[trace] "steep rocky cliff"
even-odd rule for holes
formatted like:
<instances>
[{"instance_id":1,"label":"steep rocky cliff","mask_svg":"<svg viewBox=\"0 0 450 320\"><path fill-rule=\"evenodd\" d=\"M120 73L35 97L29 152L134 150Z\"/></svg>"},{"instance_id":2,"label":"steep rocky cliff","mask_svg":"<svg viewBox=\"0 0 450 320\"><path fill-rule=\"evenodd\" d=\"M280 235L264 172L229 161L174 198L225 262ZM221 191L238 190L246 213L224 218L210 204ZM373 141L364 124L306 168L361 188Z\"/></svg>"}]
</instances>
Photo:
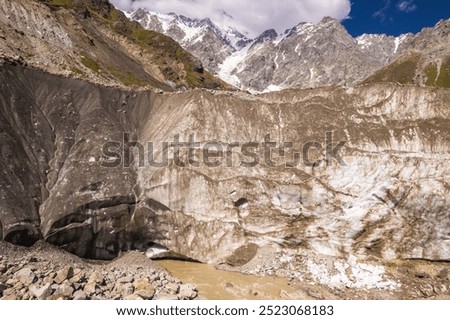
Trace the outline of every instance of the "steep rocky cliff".
<instances>
[{"instance_id":1,"label":"steep rocky cliff","mask_svg":"<svg viewBox=\"0 0 450 320\"><path fill-rule=\"evenodd\" d=\"M329 88L302 91L294 90L260 96L202 91L160 95L147 91L136 92L100 87L81 81L62 78L15 66L3 65L1 73L2 133L1 221L3 238L15 243L28 244L41 237L81 256L109 258L130 247L144 247L156 242L183 256L211 263L225 262L268 245L305 249L316 254L344 256L449 260L448 209L449 111L449 91L391 85L372 85L351 89ZM191 165L186 157L174 162L174 151L169 152L169 165L161 167L148 164L148 142L154 142L154 154L161 155L164 141L172 142L177 134L182 142L189 142L189 134L194 134L197 142L241 143L262 142L268 133L275 142L294 144L285 154L274 152L275 166L264 162L264 152L260 148L260 164L256 166L240 166L240 161L251 162L254 157L235 148L226 165L226 146L221 166ZM345 163L330 161L326 167L325 150L311 149L309 163L285 166L306 142L319 142L325 149L327 132L333 132L333 148L341 141L347 142L339 154ZM103 145L109 141L123 142L124 133L129 133L130 151L122 152L118 144L104 152ZM189 158L202 159L202 150L194 150ZM111 167L116 158L123 160ZM138 140L145 148L137 147Z\"/></svg>"},{"instance_id":2,"label":"steep rocky cliff","mask_svg":"<svg viewBox=\"0 0 450 320\"><path fill-rule=\"evenodd\" d=\"M382 69L378 70L365 81L365 83L384 82L396 82L404 84L413 84L423 86L450 87L450 45L450 20L442 20L433 28L425 28L414 37L405 42L401 54L393 61Z\"/></svg>"},{"instance_id":3,"label":"steep rocky cliff","mask_svg":"<svg viewBox=\"0 0 450 320\"><path fill-rule=\"evenodd\" d=\"M129 21L122 12L117 10L107 0L69 0L65 1L55 0L18 0L12 1L0 0L0 59L14 61L47 71L51 73L88 80L92 82L110 86L152 87L170 91L199 87L214 88L227 88L226 84L205 71L200 61L185 51L172 39L159 33L145 30L139 24Z\"/></svg>"},{"instance_id":4,"label":"steep rocky cliff","mask_svg":"<svg viewBox=\"0 0 450 320\"><path fill-rule=\"evenodd\" d=\"M255 167L246 168L238 165L239 158L248 161L248 155L236 154L233 167L221 166L217 168L178 168L171 163L167 168L157 169L147 166L137 171L142 196L152 198L166 207L163 232L156 240L176 251L199 260L218 263L230 258L253 243L260 247L272 242L291 248L305 248L319 254L339 256L354 255L361 257L375 256L385 258L448 259L448 185L444 178L448 175L449 120L448 91L386 85L361 87L351 90L332 88L310 91L293 91L259 97L213 94L198 92L158 99L150 120L139 136L144 141L166 141L178 133L188 142L188 133L195 133L198 141L242 142L262 142L268 133L278 143L293 142L295 150L300 151L303 145L311 141L320 142L324 147L326 132L333 132L333 147L341 141L347 141L341 155L346 164L342 165L334 161L325 167L324 161L307 167L304 163L291 168L285 166L278 153L275 158L280 160L275 168L263 163ZM155 120L160 112L174 115L158 124ZM316 159L324 160L323 150L315 150ZM292 160L292 149L284 155Z\"/></svg>"}]
</instances>

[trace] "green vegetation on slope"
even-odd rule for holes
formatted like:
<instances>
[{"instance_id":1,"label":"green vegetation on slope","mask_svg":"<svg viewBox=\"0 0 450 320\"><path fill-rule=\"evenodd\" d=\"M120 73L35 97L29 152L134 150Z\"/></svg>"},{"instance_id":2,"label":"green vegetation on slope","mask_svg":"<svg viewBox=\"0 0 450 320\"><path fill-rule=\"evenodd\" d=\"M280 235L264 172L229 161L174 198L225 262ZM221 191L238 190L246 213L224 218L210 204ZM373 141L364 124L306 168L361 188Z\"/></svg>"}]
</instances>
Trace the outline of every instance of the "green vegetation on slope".
<instances>
[{"instance_id":1,"label":"green vegetation on slope","mask_svg":"<svg viewBox=\"0 0 450 320\"><path fill-rule=\"evenodd\" d=\"M169 37L162 34L144 29L140 24L134 21L130 21L122 12L114 8L108 0L41 0L47 4L68 7L76 12L81 16L93 19L105 25L107 25L117 33L129 39L151 55L152 61L159 67L160 71L166 79L181 87L185 86L193 88L200 87L214 89L231 89L228 85L204 70L200 61L186 51L175 41ZM97 72L101 66L126 85L135 85L140 86L149 85L149 81L146 81L126 70L122 70L116 67L110 67L109 62L97 61L81 61L84 65Z\"/></svg>"},{"instance_id":2,"label":"green vegetation on slope","mask_svg":"<svg viewBox=\"0 0 450 320\"><path fill-rule=\"evenodd\" d=\"M99 72L100 68L101 69L99 65L96 61L89 57L84 56L81 59L81 63L82 61L83 65L95 72Z\"/></svg>"},{"instance_id":3,"label":"green vegetation on slope","mask_svg":"<svg viewBox=\"0 0 450 320\"><path fill-rule=\"evenodd\" d=\"M57 6L64 6L68 7L73 5L73 0L53 0L49 1L49 3Z\"/></svg>"},{"instance_id":4,"label":"green vegetation on slope","mask_svg":"<svg viewBox=\"0 0 450 320\"><path fill-rule=\"evenodd\" d=\"M366 83L391 82L395 82L403 84L413 84L420 58L420 54L411 54L402 59L394 62L388 66L383 68L378 71L373 75L364 81Z\"/></svg>"},{"instance_id":5,"label":"green vegetation on slope","mask_svg":"<svg viewBox=\"0 0 450 320\"><path fill-rule=\"evenodd\" d=\"M421 65L421 61L422 57L416 53L411 53L405 56L404 56L378 71L373 75L364 81L364 83L395 82L403 84L416 84L415 79L416 75L422 75L426 86L444 87L449 88L450 86L450 56L446 57L442 63L439 71L437 62L430 62L425 66Z\"/></svg>"},{"instance_id":6,"label":"green vegetation on slope","mask_svg":"<svg viewBox=\"0 0 450 320\"><path fill-rule=\"evenodd\" d=\"M80 76L83 76L84 74L81 70L75 67L72 67L71 69L72 73Z\"/></svg>"},{"instance_id":7,"label":"green vegetation on slope","mask_svg":"<svg viewBox=\"0 0 450 320\"><path fill-rule=\"evenodd\" d=\"M436 81L436 86L441 87L450 87L450 56L448 56L443 62L441 66L440 72L438 77Z\"/></svg>"},{"instance_id":8,"label":"green vegetation on slope","mask_svg":"<svg viewBox=\"0 0 450 320\"><path fill-rule=\"evenodd\" d=\"M142 79L138 77L134 74L128 71L124 71L117 68L111 67L107 69L118 79L126 86L136 86L140 87L149 85L148 81Z\"/></svg>"},{"instance_id":9,"label":"green vegetation on slope","mask_svg":"<svg viewBox=\"0 0 450 320\"><path fill-rule=\"evenodd\" d=\"M437 72L437 68L435 63L429 63L424 70L425 76L426 76L426 80L425 84L428 86L435 86L436 84L436 78L438 73Z\"/></svg>"},{"instance_id":10,"label":"green vegetation on slope","mask_svg":"<svg viewBox=\"0 0 450 320\"><path fill-rule=\"evenodd\" d=\"M157 32L144 29L139 24L131 22L124 24L120 19L112 24L113 29L119 33L130 38L144 49L152 53L164 76L175 83L179 81L177 73L174 69L173 61L179 61L184 65L185 79L190 87L225 88L224 84L209 73L204 71L200 61L186 51L175 41L169 37ZM116 9L112 9L115 15L120 17Z\"/></svg>"}]
</instances>

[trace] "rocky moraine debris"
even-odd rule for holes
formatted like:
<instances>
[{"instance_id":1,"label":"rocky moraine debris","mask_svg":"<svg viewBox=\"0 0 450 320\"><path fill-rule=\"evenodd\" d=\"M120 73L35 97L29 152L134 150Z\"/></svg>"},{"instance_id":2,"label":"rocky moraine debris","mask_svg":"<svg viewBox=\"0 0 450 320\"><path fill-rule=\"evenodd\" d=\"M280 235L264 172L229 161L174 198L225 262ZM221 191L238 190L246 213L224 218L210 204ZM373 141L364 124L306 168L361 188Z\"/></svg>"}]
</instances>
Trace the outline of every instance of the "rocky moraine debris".
<instances>
[{"instance_id":1,"label":"rocky moraine debris","mask_svg":"<svg viewBox=\"0 0 450 320\"><path fill-rule=\"evenodd\" d=\"M184 284L178 279L172 276L165 270L155 264L139 252L130 252L111 262L86 261L63 251L43 242L38 242L33 248L21 248L0 241L0 299L7 300L136 300L192 300L198 298L197 288L191 284Z\"/></svg>"}]
</instances>

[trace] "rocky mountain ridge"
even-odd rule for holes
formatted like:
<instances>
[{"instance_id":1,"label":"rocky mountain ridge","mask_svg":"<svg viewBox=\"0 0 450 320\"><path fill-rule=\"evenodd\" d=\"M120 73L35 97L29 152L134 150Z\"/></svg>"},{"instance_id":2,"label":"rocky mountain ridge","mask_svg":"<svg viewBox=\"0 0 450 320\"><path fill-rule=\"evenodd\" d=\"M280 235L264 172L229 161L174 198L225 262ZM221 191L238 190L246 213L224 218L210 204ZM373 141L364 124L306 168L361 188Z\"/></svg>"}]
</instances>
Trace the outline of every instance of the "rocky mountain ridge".
<instances>
[{"instance_id":1,"label":"rocky mountain ridge","mask_svg":"<svg viewBox=\"0 0 450 320\"><path fill-rule=\"evenodd\" d=\"M142 9L132 12L124 13L131 19L139 22L146 29L163 33L174 39L179 43L187 50L200 58L206 69L214 73L218 70L220 64L235 51L240 49L247 44L251 40L233 28L229 27L219 27L208 18L202 19L192 19L181 15L153 13Z\"/></svg>"},{"instance_id":2,"label":"rocky mountain ridge","mask_svg":"<svg viewBox=\"0 0 450 320\"><path fill-rule=\"evenodd\" d=\"M355 38L351 37L339 21L331 18L325 18L317 24L301 23L279 35L275 30L267 30L255 39L248 39L236 30L232 30L231 35L208 19L191 19L174 14L164 15L140 9L126 15L139 22L145 28L165 33L180 43L183 47L201 60L207 69L229 83L244 90L255 92L272 91L294 87L305 88L332 85L352 86L370 77L383 67L394 69L390 65L403 57L405 53L426 51L434 45L448 47L448 30L444 27L448 22L442 21L432 28L426 28L416 35L406 34L397 37L372 34L365 34ZM414 76L422 80L413 82L421 85L436 84L434 79L427 82L425 76L426 70L419 70ZM437 62L437 71L445 59L441 55ZM380 81L406 82L392 78L380 79ZM436 63L430 60L428 64ZM443 86L438 81L437 86Z\"/></svg>"},{"instance_id":3,"label":"rocky mountain ridge","mask_svg":"<svg viewBox=\"0 0 450 320\"><path fill-rule=\"evenodd\" d=\"M399 38L389 37L382 35L377 37L365 36L355 39L350 36L342 25L336 19L326 18L317 24L302 23L279 36L273 31L268 36L258 39L246 49L245 54L238 59L231 58L222 65L218 75L225 79L234 78L233 84L242 86L246 89L260 91L270 91L296 87L304 88L328 85L354 85L368 76L375 70L391 61L403 44L405 37Z\"/></svg>"},{"instance_id":4,"label":"rocky mountain ridge","mask_svg":"<svg viewBox=\"0 0 450 320\"><path fill-rule=\"evenodd\" d=\"M225 88L226 84L215 78L205 71L200 61L182 49L175 41L161 34L145 30L139 25L128 20L123 13L113 7L108 1L96 0L92 1L82 0L18 0L13 1L1 0L0 8L0 59L11 61L63 76L83 79L96 83L109 86L132 87L147 87L172 91L197 87L218 88Z\"/></svg>"},{"instance_id":5,"label":"rocky mountain ridge","mask_svg":"<svg viewBox=\"0 0 450 320\"><path fill-rule=\"evenodd\" d=\"M412 84L420 86L450 87L450 20L442 20L436 24L434 28L426 28L414 37L409 40L408 44L405 48L392 63L377 71L365 81L366 83L381 82L396 82L404 84Z\"/></svg>"}]
</instances>

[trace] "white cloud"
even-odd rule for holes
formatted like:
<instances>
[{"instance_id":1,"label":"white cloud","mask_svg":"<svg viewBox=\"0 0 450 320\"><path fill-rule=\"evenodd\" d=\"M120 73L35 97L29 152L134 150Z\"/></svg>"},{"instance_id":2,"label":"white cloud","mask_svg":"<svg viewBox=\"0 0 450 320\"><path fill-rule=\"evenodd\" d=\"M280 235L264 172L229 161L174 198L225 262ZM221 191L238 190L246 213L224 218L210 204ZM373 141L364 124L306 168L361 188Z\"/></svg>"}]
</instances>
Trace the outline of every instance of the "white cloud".
<instances>
[{"instance_id":1,"label":"white cloud","mask_svg":"<svg viewBox=\"0 0 450 320\"><path fill-rule=\"evenodd\" d=\"M398 10L403 12L407 12L407 13L415 11L417 9L417 5L415 3L414 5L414 0L411 0L407 1L402 1L398 2L397 7Z\"/></svg>"},{"instance_id":2,"label":"white cloud","mask_svg":"<svg viewBox=\"0 0 450 320\"><path fill-rule=\"evenodd\" d=\"M385 3L384 7L377 11L373 14L373 17L377 17L381 19L381 21L384 21L386 18L387 17L385 12L391 7L391 0L385 0Z\"/></svg>"},{"instance_id":3,"label":"white cloud","mask_svg":"<svg viewBox=\"0 0 450 320\"><path fill-rule=\"evenodd\" d=\"M247 33L250 37L254 37L260 34L267 29L274 28L277 32L281 32L296 25L301 22L318 22L325 16L330 16L340 20L344 19L348 16L351 7L350 0L234 0L112 0L110 1L120 9L127 10L140 8L146 8L152 11L162 13L168 13L172 12L194 18L204 18L208 17L219 24L226 25L230 25L243 32Z\"/></svg>"}]
</instances>

